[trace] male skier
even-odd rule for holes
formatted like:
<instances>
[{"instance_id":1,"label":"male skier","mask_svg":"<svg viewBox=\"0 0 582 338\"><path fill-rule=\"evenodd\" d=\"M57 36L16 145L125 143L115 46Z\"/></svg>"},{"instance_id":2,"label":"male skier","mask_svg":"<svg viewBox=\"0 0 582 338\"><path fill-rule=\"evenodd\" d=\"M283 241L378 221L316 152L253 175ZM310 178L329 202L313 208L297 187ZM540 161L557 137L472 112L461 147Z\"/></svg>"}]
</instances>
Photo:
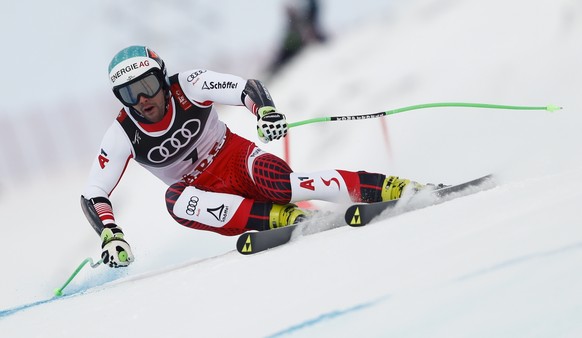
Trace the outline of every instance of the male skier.
<instances>
[{"instance_id":1,"label":"male skier","mask_svg":"<svg viewBox=\"0 0 582 338\"><path fill-rule=\"evenodd\" d=\"M254 143L235 134L218 118L214 103L245 107L257 117L257 131L259 139L265 143L285 136L288 128L285 115L277 111L271 95L260 81L201 69L192 69L168 76L164 61L152 50L144 46L130 46L116 53L109 66L109 76L114 94L124 106L104 136L81 197L81 206L91 225L101 237L103 262L112 267L125 267L135 259L121 229L116 223L112 205L109 197L122 176L129 160L133 159L169 186L165 196L168 212L180 224L190 228L210 231L229 236L253 230L260 231L290 225L305 219L308 215L292 203L305 200L322 200L338 202L361 202L368 203L396 199L405 191L415 191L425 186L406 179L361 171L329 170L317 172L295 172L281 159L258 148Z\"/></svg>"}]
</instances>

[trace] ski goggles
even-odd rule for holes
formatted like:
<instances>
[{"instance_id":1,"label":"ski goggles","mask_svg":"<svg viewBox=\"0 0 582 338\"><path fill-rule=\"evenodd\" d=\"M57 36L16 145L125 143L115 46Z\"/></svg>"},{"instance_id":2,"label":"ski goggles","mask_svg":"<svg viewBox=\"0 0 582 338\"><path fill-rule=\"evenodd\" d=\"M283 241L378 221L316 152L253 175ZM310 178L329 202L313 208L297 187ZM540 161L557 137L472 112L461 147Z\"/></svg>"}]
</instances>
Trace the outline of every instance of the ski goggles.
<instances>
[{"instance_id":1,"label":"ski goggles","mask_svg":"<svg viewBox=\"0 0 582 338\"><path fill-rule=\"evenodd\" d=\"M140 97L151 98L155 96L161 89L163 79L155 72L148 72L142 76L123 85L113 89L115 95L125 106L133 106L139 103Z\"/></svg>"}]
</instances>

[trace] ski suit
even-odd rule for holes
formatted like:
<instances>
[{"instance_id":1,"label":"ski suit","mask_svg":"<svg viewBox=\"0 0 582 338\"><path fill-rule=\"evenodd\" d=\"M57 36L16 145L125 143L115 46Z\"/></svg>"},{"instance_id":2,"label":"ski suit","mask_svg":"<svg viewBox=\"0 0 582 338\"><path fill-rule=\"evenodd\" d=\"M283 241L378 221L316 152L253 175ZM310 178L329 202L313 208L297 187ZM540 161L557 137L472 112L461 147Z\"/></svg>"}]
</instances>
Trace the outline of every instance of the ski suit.
<instances>
[{"instance_id":1,"label":"ski suit","mask_svg":"<svg viewBox=\"0 0 582 338\"><path fill-rule=\"evenodd\" d=\"M233 133L218 117L214 103L245 107L255 115L260 107L274 104L266 88L258 80L246 80L237 76L200 69L195 69L170 75L166 113L161 121L154 123L148 121L132 108L124 107L104 135L81 198L83 211L98 234L106 224L115 223L113 208L109 197L122 177L129 160L133 159L169 186L165 198L168 212L178 223L191 228L216 232L225 235L237 235L249 230L268 230L269 212L273 203L282 204L305 200L371 202L380 201L381 188L385 175L363 172L332 170L309 173L295 173L282 159L263 151L252 142Z\"/></svg>"}]
</instances>

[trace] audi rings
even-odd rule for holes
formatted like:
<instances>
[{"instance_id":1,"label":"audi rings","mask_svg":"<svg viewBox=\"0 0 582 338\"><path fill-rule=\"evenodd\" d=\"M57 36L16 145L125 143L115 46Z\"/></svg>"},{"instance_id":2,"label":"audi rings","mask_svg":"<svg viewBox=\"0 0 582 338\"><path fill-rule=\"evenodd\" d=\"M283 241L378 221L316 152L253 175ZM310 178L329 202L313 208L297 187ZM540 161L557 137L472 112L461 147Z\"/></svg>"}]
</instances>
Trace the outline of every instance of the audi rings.
<instances>
[{"instance_id":1,"label":"audi rings","mask_svg":"<svg viewBox=\"0 0 582 338\"><path fill-rule=\"evenodd\" d=\"M186 209L186 214L193 216L195 213L199 199L197 196L191 196Z\"/></svg>"},{"instance_id":2,"label":"audi rings","mask_svg":"<svg viewBox=\"0 0 582 338\"><path fill-rule=\"evenodd\" d=\"M176 130L172 135L172 136L166 139L158 146L154 147L149 151L147 156L149 161L156 164L163 163L178 153L180 149L186 147L190 142L190 140L198 135L201 129L201 121L198 119L192 119L185 122L180 129ZM197 126L190 125L195 122Z\"/></svg>"}]
</instances>

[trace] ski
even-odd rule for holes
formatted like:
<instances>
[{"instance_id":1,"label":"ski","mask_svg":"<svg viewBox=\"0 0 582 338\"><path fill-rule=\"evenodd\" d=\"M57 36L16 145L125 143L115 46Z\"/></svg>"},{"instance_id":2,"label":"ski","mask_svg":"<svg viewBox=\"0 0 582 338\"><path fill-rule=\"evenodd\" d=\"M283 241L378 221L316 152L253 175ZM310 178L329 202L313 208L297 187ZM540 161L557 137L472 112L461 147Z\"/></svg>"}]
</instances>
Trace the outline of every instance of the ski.
<instances>
[{"instance_id":1,"label":"ski","mask_svg":"<svg viewBox=\"0 0 582 338\"><path fill-rule=\"evenodd\" d=\"M441 203L446 201L490 188L494 187L493 176L491 174L470 181L446 187L432 191L427 194L419 193L411 197L405 202L400 199L390 201L365 204L354 204L347 209L345 215L345 221L349 226L356 227L364 226L369 223L377 216L388 210L395 210L401 207L404 212L422 208ZM476 192L474 188L479 188Z\"/></svg>"},{"instance_id":2,"label":"ski","mask_svg":"<svg viewBox=\"0 0 582 338\"><path fill-rule=\"evenodd\" d=\"M420 193L411 197L408 201L396 200L392 201L367 204L356 204L349 207L344 215L338 217L343 218L347 224L354 227L363 226L369 223L374 218L389 209L395 209L402 206L403 210L402 212L409 211L444 202L444 201L469 194L473 192L472 187L478 187L480 192L484 188L487 182L492 182L492 175L488 175L471 181L435 190L427 194ZM294 232L303 232L312 227L320 226L324 219L311 219L303 223L265 231L244 233L238 237L236 245L237 251L244 255L249 255L257 253L283 245L291 241ZM323 231L320 229L312 229L316 232ZM334 224L331 228L339 226ZM339 220L340 224L344 220Z\"/></svg>"},{"instance_id":3,"label":"ski","mask_svg":"<svg viewBox=\"0 0 582 338\"><path fill-rule=\"evenodd\" d=\"M291 225L285 227L269 230L258 232L250 232L240 235L237 241L236 246L238 252L244 255L249 255L270 249L284 244L290 241L294 230L296 229L297 225Z\"/></svg>"},{"instance_id":4,"label":"ski","mask_svg":"<svg viewBox=\"0 0 582 338\"><path fill-rule=\"evenodd\" d=\"M322 211L310 210L311 216L306 220L297 224L279 228L257 232L248 232L241 235L237 240L236 247L238 252L244 255L249 255L264 251L290 242L294 237L305 236L325 231L339 227L345 226L344 219L344 212L337 213L330 211Z\"/></svg>"}]
</instances>

